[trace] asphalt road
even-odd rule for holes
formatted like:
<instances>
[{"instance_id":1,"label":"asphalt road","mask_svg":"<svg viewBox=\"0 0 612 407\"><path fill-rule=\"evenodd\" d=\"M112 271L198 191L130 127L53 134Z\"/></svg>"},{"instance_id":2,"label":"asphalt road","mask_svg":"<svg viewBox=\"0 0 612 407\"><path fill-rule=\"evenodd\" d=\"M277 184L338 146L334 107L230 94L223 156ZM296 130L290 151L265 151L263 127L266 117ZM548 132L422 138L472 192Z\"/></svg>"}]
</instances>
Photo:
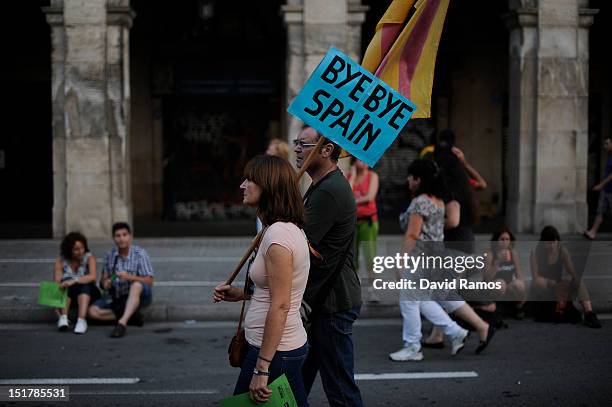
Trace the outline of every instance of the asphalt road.
<instances>
[{"instance_id":1,"label":"asphalt road","mask_svg":"<svg viewBox=\"0 0 612 407\"><path fill-rule=\"evenodd\" d=\"M538 324L531 321L509 321L510 327L497 333L490 347L481 355L475 355L476 340L473 336L463 353L451 358L448 348L441 350L424 350L425 358L422 362L391 362L386 355L401 346L401 320L363 320L355 326L356 371L364 380L358 380L366 406L469 406L510 406L523 405L586 406L609 405L612 398L612 320L603 320L604 329L595 330L579 325ZM134 382L130 384L88 384L70 385L70 402L8 403L4 405L111 406L210 406L231 394L238 372L227 364L226 348L233 331L233 322L210 322L206 323L170 323L148 324L141 328L130 328L123 339L109 339L110 326L92 326L85 336L57 332L54 326L45 324L19 325L0 325L0 385L6 385L6 380L44 379L90 379ZM318 383L309 399L312 406L327 406L322 387ZM420 378L428 373L451 376L447 378ZM379 374L400 374L396 378Z\"/></svg>"}]
</instances>

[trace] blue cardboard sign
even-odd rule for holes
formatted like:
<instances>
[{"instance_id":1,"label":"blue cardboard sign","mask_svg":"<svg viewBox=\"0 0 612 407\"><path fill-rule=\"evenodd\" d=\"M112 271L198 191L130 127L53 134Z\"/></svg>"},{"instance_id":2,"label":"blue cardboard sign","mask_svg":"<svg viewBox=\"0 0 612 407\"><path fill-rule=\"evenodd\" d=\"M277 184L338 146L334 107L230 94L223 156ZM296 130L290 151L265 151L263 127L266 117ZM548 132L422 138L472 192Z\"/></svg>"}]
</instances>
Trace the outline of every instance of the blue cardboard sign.
<instances>
[{"instance_id":1,"label":"blue cardboard sign","mask_svg":"<svg viewBox=\"0 0 612 407\"><path fill-rule=\"evenodd\" d=\"M416 109L414 103L366 70L346 55L332 46L289 107L288 112L299 118L357 158L373 167L385 151L397 137Z\"/></svg>"}]
</instances>

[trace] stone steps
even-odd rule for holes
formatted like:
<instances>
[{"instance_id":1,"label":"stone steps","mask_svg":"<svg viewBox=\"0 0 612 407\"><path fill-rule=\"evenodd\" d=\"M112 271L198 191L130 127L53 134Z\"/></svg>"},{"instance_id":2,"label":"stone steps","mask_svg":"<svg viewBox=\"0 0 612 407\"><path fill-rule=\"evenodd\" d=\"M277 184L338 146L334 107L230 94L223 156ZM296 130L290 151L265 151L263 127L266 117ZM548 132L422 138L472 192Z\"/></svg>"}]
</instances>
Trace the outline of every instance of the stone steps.
<instances>
[{"instance_id":1,"label":"stone steps","mask_svg":"<svg viewBox=\"0 0 612 407\"><path fill-rule=\"evenodd\" d=\"M154 303L145 311L147 319L157 321L192 319L201 320L228 320L237 319L240 307L236 304L211 304L210 297L212 289L218 282L225 280L249 245L251 238L247 237L232 238L174 238L140 239L137 243L149 251L155 271ZM49 321L54 319L52 310L37 305L38 285L41 281L52 281L54 260L57 255L59 244L58 240L17 240L13 241L0 241L0 321L7 322ZM604 309L609 306L605 300L612 299L612 279L610 271L611 262L604 257L612 252L612 242L598 242L589 248L594 260L590 261L586 278L592 298ZM397 292L380 292L381 304L365 304L361 315L382 318L399 316ZM396 235L379 236L378 255L394 255L402 245L402 236ZM89 242L91 251L98 256L98 271L102 270L101 258L110 248L110 240ZM519 250L525 273L529 276L527 264L529 251L536 245L534 241L520 245ZM481 247L489 247L488 236L477 236ZM534 240L535 236L521 236L521 241ZM241 284L245 276L242 272L237 279L237 284ZM387 272L381 276L388 280L393 276ZM363 265L360 276L365 277ZM366 298L365 287L362 298Z\"/></svg>"}]
</instances>

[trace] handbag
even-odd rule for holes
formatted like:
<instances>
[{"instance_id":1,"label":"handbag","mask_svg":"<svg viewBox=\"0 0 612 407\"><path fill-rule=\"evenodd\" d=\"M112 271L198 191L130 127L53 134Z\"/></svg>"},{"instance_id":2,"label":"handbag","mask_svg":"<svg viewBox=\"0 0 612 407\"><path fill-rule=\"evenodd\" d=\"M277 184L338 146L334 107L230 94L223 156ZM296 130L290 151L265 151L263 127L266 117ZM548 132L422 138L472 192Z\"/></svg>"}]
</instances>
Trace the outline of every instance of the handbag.
<instances>
[{"instance_id":1,"label":"handbag","mask_svg":"<svg viewBox=\"0 0 612 407\"><path fill-rule=\"evenodd\" d=\"M235 367L241 367L243 361L246 355L247 349L247 343L245 335L245 331L242 326L244 310L245 306L245 300L243 300L239 323L236 334L232 338L229 345L228 350L229 360L230 366Z\"/></svg>"},{"instance_id":2,"label":"handbag","mask_svg":"<svg viewBox=\"0 0 612 407\"><path fill-rule=\"evenodd\" d=\"M239 321L236 333L231 340L228 349L228 354L230 366L235 367L241 367L245 357L248 348L245 333L243 326L245 306L247 298L250 298L252 283L249 276L250 268L255 259L260 244L266 229L261 232L261 236L254 247L253 253L248 262L243 293L243 297Z\"/></svg>"}]
</instances>

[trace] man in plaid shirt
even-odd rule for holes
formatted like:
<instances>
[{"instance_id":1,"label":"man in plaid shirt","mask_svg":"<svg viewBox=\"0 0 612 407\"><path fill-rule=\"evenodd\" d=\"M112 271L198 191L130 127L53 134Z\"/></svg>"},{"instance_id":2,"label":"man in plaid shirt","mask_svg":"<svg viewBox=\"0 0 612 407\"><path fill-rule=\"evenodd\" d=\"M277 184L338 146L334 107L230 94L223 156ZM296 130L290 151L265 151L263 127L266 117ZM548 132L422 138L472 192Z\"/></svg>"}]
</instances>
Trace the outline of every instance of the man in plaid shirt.
<instances>
[{"instance_id":1,"label":"man in plaid shirt","mask_svg":"<svg viewBox=\"0 0 612 407\"><path fill-rule=\"evenodd\" d=\"M152 301L153 269L147 252L140 247L132 244L132 236L130 226L126 223L121 222L113 225L113 238L116 246L106 254L102 274L101 285L103 289L108 290L110 294L95 302L89 309L89 318L107 321L112 321L117 319L117 323L110 336L116 339L125 335L128 322L137 325L142 325L142 317L138 311L140 308L148 306Z\"/></svg>"}]
</instances>

